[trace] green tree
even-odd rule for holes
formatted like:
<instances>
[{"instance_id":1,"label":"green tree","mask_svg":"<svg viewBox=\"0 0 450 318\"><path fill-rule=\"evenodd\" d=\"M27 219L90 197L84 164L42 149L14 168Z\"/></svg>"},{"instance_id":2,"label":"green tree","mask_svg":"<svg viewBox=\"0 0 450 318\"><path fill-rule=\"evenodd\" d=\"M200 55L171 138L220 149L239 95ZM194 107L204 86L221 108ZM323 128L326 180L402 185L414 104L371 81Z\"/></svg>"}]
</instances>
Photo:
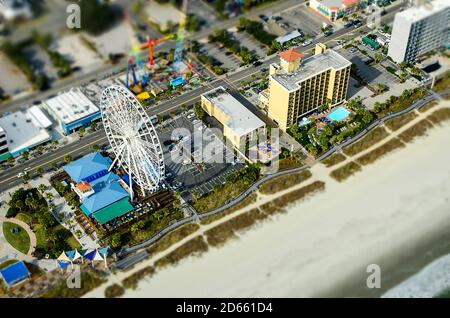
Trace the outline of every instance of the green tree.
<instances>
[{"instance_id":1,"label":"green tree","mask_svg":"<svg viewBox=\"0 0 450 318\"><path fill-rule=\"evenodd\" d=\"M117 233L113 234L110 238L111 246L114 248L116 248L120 247L121 243L121 237L120 233Z\"/></svg>"},{"instance_id":2,"label":"green tree","mask_svg":"<svg viewBox=\"0 0 450 318\"><path fill-rule=\"evenodd\" d=\"M90 128L94 131L96 131L98 127L98 124L95 122L92 122L90 127L92 127Z\"/></svg>"},{"instance_id":3,"label":"green tree","mask_svg":"<svg viewBox=\"0 0 450 318\"><path fill-rule=\"evenodd\" d=\"M43 167L38 167L40 168L36 168L38 169L36 170L39 175L45 174L44 173L45 171Z\"/></svg>"},{"instance_id":4,"label":"green tree","mask_svg":"<svg viewBox=\"0 0 450 318\"><path fill-rule=\"evenodd\" d=\"M10 158L7 158L7 162L10 167L12 167L14 165L15 161L16 160L12 157L8 157Z\"/></svg>"},{"instance_id":5,"label":"green tree","mask_svg":"<svg viewBox=\"0 0 450 318\"><path fill-rule=\"evenodd\" d=\"M92 149L95 153L96 152L100 149L99 145L95 144L93 146L92 144Z\"/></svg>"},{"instance_id":6,"label":"green tree","mask_svg":"<svg viewBox=\"0 0 450 318\"><path fill-rule=\"evenodd\" d=\"M203 120L206 114L205 110L202 108L201 103L198 102L194 104L194 112L197 117L201 120Z\"/></svg>"},{"instance_id":7,"label":"green tree","mask_svg":"<svg viewBox=\"0 0 450 318\"><path fill-rule=\"evenodd\" d=\"M51 167L53 168L51 169L57 170L59 167L57 162L52 162Z\"/></svg>"},{"instance_id":8,"label":"green tree","mask_svg":"<svg viewBox=\"0 0 450 318\"><path fill-rule=\"evenodd\" d=\"M29 159L30 154L29 153L28 151L23 151L25 152L22 152L21 156L25 159Z\"/></svg>"},{"instance_id":9,"label":"green tree","mask_svg":"<svg viewBox=\"0 0 450 318\"><path fill-rule=\"evenodd\" d=\"M40 184L38 187L38 191L42 193L42 194L46 191L47 187L45 184Z\"/></svg>"},{"instance_id":10,"label":"green tree","mask_svg":"<svg viewBox=\"0 0 450 318\"><path fill-rule=\"evenodd\" d=\"M72 161L72 157L69 155L65 155L64 157L64 161L66 164L71 162Z\"/></svg>"},{"instance_id":11,"label":"green tree","mask_svg":"<svg viewBox=\"0 0 450 318\"><path fill-rule=\"evenodd\" d=\"M18 209L22 212L22 211L24 207L24 202L19 200L20 201L16 201L15 203L15 207Z\"/></svg>"}]
</instances>

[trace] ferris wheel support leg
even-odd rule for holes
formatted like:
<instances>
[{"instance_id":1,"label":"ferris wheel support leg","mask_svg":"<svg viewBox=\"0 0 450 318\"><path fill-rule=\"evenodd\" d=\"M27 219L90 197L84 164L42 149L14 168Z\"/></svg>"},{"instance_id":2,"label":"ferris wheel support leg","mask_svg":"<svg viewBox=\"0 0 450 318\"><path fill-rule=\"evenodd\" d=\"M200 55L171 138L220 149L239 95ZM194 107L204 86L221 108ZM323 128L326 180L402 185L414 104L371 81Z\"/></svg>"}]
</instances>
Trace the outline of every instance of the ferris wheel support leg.
<instances>
[{"instance_id":1,"label":"ferris wheel support leg","mask_svg":"<svg viewBox=\"0 0 450 318\"><path fill-rule=\"evenodd\" d=\"M125 148L125 143L119 150L117 155L116 156L116 157L110 166L108 170L109 173L111 170L114 166L120 157L121 154Z\"/></svg>"}]
</instances>

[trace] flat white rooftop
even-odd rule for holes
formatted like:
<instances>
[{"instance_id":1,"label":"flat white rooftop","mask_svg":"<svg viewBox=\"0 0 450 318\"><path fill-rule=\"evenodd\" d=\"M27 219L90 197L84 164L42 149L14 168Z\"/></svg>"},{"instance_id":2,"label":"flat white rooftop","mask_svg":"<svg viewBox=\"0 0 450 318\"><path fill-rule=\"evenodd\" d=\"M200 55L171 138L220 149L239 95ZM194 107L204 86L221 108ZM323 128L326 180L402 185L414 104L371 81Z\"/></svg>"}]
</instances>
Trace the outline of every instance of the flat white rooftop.
<instances>
[{"instance_id":1,"label":"flat white rooftop","mask_svg":"<svg viewBox=\"0 0 450 318\"><path fill-rule=\"evenodd\" d=\"M70 91L62 93L44 102L55 117L61 122L65 124L69 124L81 119L87 117L100 111L99 108L78 89L71 89Z\"/></svg>"},{"instance_id":2,"label":"flat white rooftop","mask_svg":"<svg viewBox=\"0 0 450 318\"><path fill-rule=\"evenodd\" d=\"M415 22L421 20L430 16L449 7L450 7L450 1L446 0L434 0L419 6L415 6L403 11L396 14L397 15L408 21Z\"/></svg>"},{"instance_id":3,"label":"flat white rooftop","mask_svg":"<svg viewBox=\"0 0 450 318\"><path fill-rule=\"evenodd\" d=\"M275 80L288 90L291 91L298 89L298 83L310 77L318 74L332 68L335 69L340 69L351 65L351 62L333 50L327 49L324 53L315 55L312 56L303 60L299 69L291 73L287 73L281 68L274 74L270 75Z\"/></svg>"},{"instance_id":4,"label":"flat white rooftop","mask_svg":"<svg viewBox=\"0 0 450 318\"><path fill-rule=\"evenodd\" d=\"M230 94L221 86L202 95L229 117L228 121L226 123L222 123L239 135L244 136L260 128L265 127L265 123L249 110L240 102Z\"/></svg>"},{"instance_id":5,"label":"flat white rooftop","mask_svg":"<svg viewBox=\"0 0 450 318\"><path fill-rule=\"evenodd\" d=\"M0 127L3 128L6 133L6 138L9 152L14 155L26 149L34 147L51 139L49 132L45 129L39 126L39 124L28 111L20 111L9 114L0 118Z\"/></svg>"}]
</instances>

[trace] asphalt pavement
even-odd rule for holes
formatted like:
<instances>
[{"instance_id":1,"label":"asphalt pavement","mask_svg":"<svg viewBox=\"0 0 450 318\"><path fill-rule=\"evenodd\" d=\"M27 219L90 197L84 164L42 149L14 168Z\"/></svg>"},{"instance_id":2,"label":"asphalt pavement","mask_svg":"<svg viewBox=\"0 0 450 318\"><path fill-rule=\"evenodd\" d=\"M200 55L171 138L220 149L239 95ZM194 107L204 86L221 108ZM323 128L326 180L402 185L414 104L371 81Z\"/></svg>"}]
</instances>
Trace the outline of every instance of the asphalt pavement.
<instances>
[{"instance_id":1,"label":"asphalt pavement","mask_svg":"<svg viewBox=\"0 0 450 318\"><path fill-rule=\"evenodd\" d=\"M21 183L21 179L17 178L17 174L27 169L32 178L37 168L41 167L45 169L50 169L53 162L57 161L61 163L65 155L69 154L74 157L82 156L92 152L92 145L96 144L99 145L107 141L104 131L101 129L85 136L80 140L59 148L52 152L34 159L31 159L20 165L10 168L5 171L0 173L0 192L5 190ZM272 63L278 61L278 55L274 54L269 57L258 67L248 66L232 74L222 76L199 88L186 93L176 98L152 107L147 110L148 115L166 114L184 104L191 104L200 100L200 95L214 88L221 86L228 88L235 89L235 85L254 74L259 73L263 67L267 67ZM340 37L349 32L353 32L356 30L352 28L350 29L342 29L336 32L329 37L316 40L309 45L300 49L306 51L313 49L316 43L321 41L326 43ZM399 6L392 7L388 13L382 17L383 23L387 23L393 20L394 14L401 7ZM368 32L370 30L366 25L358 29ZM251 109L258 114L259 110Z\"/></svg>"}]
</instances>

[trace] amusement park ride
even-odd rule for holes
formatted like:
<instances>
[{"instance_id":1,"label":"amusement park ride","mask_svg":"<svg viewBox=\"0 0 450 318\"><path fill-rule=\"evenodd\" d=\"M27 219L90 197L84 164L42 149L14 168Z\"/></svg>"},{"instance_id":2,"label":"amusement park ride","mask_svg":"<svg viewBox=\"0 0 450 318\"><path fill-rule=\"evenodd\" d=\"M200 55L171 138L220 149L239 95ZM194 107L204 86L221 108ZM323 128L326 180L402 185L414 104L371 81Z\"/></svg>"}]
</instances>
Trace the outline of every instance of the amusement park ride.
<instances>
[{"instance_id":1,"label":"amusement park ride","mask_svg":"<svg viewBox=\"0 0 450 318\"><path fill-rule=\"evenodd\" d=\"M149 84L151 79L151 71L154 71L154 47L159 43L176 38L176 44L172 66L175 72L175 77L169 82L180 84L185 82L184 78L184 74L192 70L192 64L190 60L187 66L183 61L183 52L185 32L185 26L186 22L185 15L187 12L187 0L183 0L182 7L182 13L177 34L170 34L155 39L149 38L147 42L139 46L133 47L130 57L127 62L125 83L127 88L129 88L136 93L142 92L142 88ZM139 57L139 52L144 49L148 49L148 64L143 63Z\"/></svg>"}]
</instances>

